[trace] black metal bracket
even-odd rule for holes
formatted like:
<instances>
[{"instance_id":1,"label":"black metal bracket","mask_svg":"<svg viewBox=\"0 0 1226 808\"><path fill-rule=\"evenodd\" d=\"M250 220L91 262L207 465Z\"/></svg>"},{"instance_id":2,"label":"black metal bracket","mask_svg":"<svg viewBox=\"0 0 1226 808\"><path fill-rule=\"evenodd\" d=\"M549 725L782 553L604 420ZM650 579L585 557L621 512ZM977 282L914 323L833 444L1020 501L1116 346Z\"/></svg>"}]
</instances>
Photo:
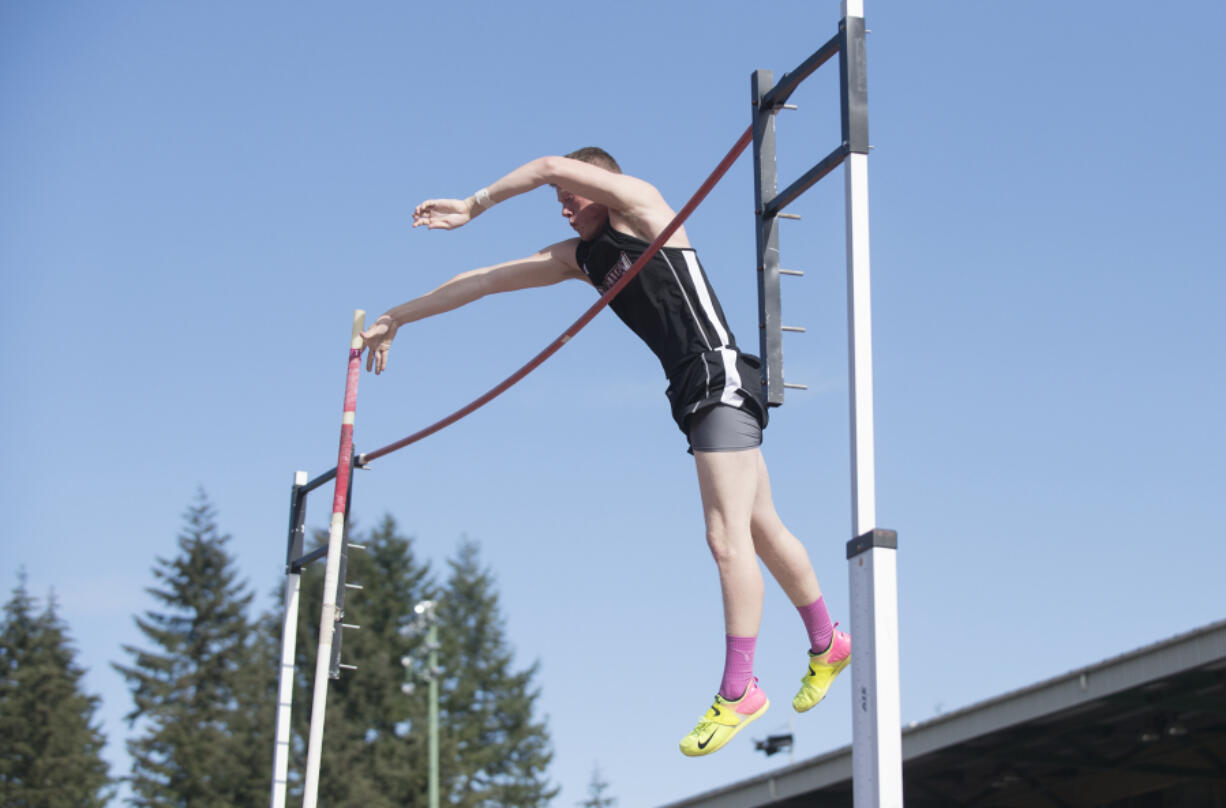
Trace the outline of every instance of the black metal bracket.
<instances>
[{"instance_id":1,"label":"black metal bracket","mask_svg":"<svg viewBox=\"0 0 1226 808\"><path fill-rule=\"evenodd\" d=\"M880 548L897 550L898 546L897 532L893 530L876 528L849 541L846 546L847 556L849 560L873 548Z\"/></svg>"},{"instance_id":2,"label":"black metal bracket","mask_svg":"<svg viewBox=\"0 0 1226 808\"><path fill-rule=\"evenodd\" d=\"M840 53L841 112L843 145L850 153L868 154L870 147L868 139L868 113L865 28L864 18L852 17L840 24L842 45Z\"/></svg>"},{"instance_id":3,"label":"black metal bracket","mask_svg":"<svg viewBox=\"0 0 1226 808\"><path fill-rule=\"evenodd\" d=\"M752 92L757 111L754 122L753 150L755 189L755 229L757 245L757 274L759 298L759 339L762 362L762 383L768 406L779 406L783 401L781 298L779 269L778 222L774 211L768 213L767 208L775 201L777 188L774 107L768 100L774 92L772 72L758 69L752 75Z\"/></svg>"},{"instance_id":4,"label":"black metal bracket","mask_svg":"<svg viewBox=\"0 0 1226 808\"><path fill-rule=\"evenodd\" d=\"M287 574L301 574L304 568L316 561L327 556L328 546L324 545L304 554L304 538L307 494L336 478L337 469L334 467L308 482L300 485L296 483L292 486L286 568ZM351 471L348 481L345 511L341 539L341 551L337 582L335 622L329 672L329 678L338 679L342 668L340 661L344 608L347 585L347 566L349 542L349 529L354 475Z\"/></svg>"},{"instance_id":5,"label":"black metal bracket","mask_svg":"<svg viewBox=\"0 0 1226 808\"><path fill-rule=\"evenodd\" d=\"M763 392L768 406L781 406L785 389L782 354L782 330L778 218L787 206L840 165L850 153L868 153L865 27L863 17L850 17L840 22L839 32L775 85L771 71L755 70L751 77L751 98L754 111L753 142L755 198L755 225L759 303L759 339L762 364ZM801 83L835 55L839 57L842 143L782 192L777 191L777 178L774 116Z\"/></svg>"}]
</instances>

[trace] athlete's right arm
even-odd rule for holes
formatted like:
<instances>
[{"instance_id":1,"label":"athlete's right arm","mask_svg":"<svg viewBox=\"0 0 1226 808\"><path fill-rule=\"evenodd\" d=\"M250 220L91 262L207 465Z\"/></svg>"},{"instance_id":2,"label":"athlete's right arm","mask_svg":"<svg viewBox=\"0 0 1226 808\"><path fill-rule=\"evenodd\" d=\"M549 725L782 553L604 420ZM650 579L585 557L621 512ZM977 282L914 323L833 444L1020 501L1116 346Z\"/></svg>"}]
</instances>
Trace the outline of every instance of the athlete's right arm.
<instances>
[{"instance_id":1,"label":"athlete's right arm","mask_svg":"<svg viewBox=\"0 0 1226 808\"><path fill-rule=\"evenodd\" d=\"M461 307L491 294L555 284L568 279L586 280L576 261L575 252L579 239L573 238L544 248L531 256L460 273L428 293L388 310L361 336L368 351L365 367L379 375L386 366L388 350L399 326Z\"/></svg>"}]
</instances>

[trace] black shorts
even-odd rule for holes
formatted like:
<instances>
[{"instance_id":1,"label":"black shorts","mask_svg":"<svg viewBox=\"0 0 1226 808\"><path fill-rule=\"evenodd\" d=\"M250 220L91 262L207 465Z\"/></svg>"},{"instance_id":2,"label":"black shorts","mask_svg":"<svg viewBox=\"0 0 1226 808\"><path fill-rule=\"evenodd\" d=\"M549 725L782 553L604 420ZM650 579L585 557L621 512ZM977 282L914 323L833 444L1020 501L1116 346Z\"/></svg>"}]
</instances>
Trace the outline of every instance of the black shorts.
<instances>
[{"instance_id":1,"label":"black shorts","mask_svg":"<svg viewBox=\"0 0 1226 808\"><path fill-rule=\"evenodd\" d=\"M688 418L686 424L686 433L689 440L691 454L696 451L715 452L748 450L760 446L762 442L762 428L756 416L741 408L721 404L702 409Z\"/></svg>"},{"instance_id":2,"label":"black shorts","mask_svg":"<svg viewBox=\"0 0 1226 808\"><path fill-rule=\"evenodd\" d=\"M723 348L693 355L680 365L666 372L669 383L666 393L674 420L682 431L689 434L689 420L707 409L721 404L749 411L764 429L769 418L762 396L760 364L757 357L731 349ZM736 361L729 361L734 353Z\"/></svg>"}]
</instances>

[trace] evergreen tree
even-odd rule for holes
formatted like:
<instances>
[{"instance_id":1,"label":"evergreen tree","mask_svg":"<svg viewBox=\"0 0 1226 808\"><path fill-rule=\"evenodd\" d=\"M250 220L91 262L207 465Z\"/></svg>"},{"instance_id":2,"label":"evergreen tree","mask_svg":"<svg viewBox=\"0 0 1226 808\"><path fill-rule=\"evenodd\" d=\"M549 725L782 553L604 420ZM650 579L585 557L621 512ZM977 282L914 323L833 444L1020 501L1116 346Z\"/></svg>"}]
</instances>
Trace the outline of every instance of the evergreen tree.
<instances>
[{"instance_id":1,"label":"evergreen tree","mask_svg":"<svg viewBox=\"0 0 1226 808\"><path fill-rule=\"evenodd\" d=\"M219 534L213 508L202 491L184 515L184 527L177 540L179 554L172 559L158 558L153 573L159 584L146 590L159 604L161 611L149 610L135 621L155 651L123 646L132 659L131 666L114 665L130 686L135 708L126 716L130 724L142 726L138 736L130 740L132 803L138 806L189 806L193 808L232 808L267 804L272 748L271 687L276 675L267 644L246 617L253 596L238 579L233 558L225 548L231 537Z\"/></svg>"},{"instance_id":2,"label":"evergreen tree","mask_svg":"<svg viewBox=\"0 0 1226 808\"><path fill-rule=\"evenodd\" d=\"M589 783L588 799L576 804L582 808L612 808L617 804L617 799L603 794L609 787L609 783L603 778L598 765L594 763L591 779Z\"/></svg>"},{"instance_id":3,"label":"evergreen tree","mask_svg":"<svg viewBox=\"0 0 1226 808\"><path fill-rule=\"evenodd\" d=\"M412 615L413 605L434 595L428 565L417 563L410 539L400 535L394 519L386 515L377 527L364 536L351 527L351 540L366 548L349 550L346 579L363 587L346 593L343 622L359 625L361 629L340 631L343 663L358 666L356 671L345 670L329 687L319 786L320 805L359 805L363 808L426 806L427 781L426 712L423 687L408 697L400 690L405 677L401 656L420 656L421 637L406 637L400 632ZM298 632L294 721L296 736L295 793L300 793L310 718L324 574L322 561L303 576ZM319 546L327 542L327 532L317 531L314 539Z\"/></svg>"},{"instance_id":4,"label":"evergreen tree","mask_svg":"<svg viewBox=\"0 0 1226 808\"><path fill-rule=\"evenodd\" d=\"M441 759L443 793L452 805L476 808L543 806L557 794L544 775L552 756L547 727L533 715L538 692L531 686L538 669L537 663L519 671L513 670L513 654L506 641L505 630L491 573L480 565L479 545L465 540L450 563L451 573L439 604L441 660L444 669L440 710L440 735L447 740L439 745L452 751Z\"/></svg>"},{"instance_id":5,"label":"evergreen tree","mask_svg":"<svg viewBox=\"0 0 1226 808\"><path fill-rule=\"evenodd\" d=\"M236 754L247 762L241 770L244 779L240 794L249 795L250 805L262 808L268 804L271 785L272 763L279 681L281 630L283 615L266 611L253 626L252 641L245 649L244 659L235 669L235 702L238 707L231 715L228 731ZM284 602L283 596L277 602L278 612Z\"/></svg>"},{"instance_id":6,"label":"evergreen tree","mask_svg":"<svg viewBox=\"0 0 1226 808\"><path fill-rule=\"evenodd\" d=\"M330 682L319 785L321 805L359 805L363 808L426 808L428 787L427 688L420 680L409 695L400 690L407 676L400 659L407 656L417 665L425 662L424 634L401 631L412 621L415 603L437 599L443 675L440 685L440 761L442 801L450 806L526 808L545 805L557 792L543 777L551 755L546 728L532 716L537 694L530 686L537 667L514 671L491 574L480 567L477 545L463 544L442 592L433 584L428 565L416 561L411 540L399 535L394 520L388 516L366 536L352 530L352 540L367 548L349 552L347 580L363 587L346 594L343 622L361 626L341 633L342 662L358 666ZM322 600L322 564L302 581L295 702L296 793L300 797ZM326 533L316 532L316 543L326 542Z\"/></svg>"},{"instance_id":7,"label":"evergreen tree","mask_svg":"<svg viewBox=\"0 0 1226 808\"><path fill-rule=\"evenodd\" d=\"M36 602L27 594L23 573L11 599L5 606L0 632L0 747L0 804L13 808L88 808L105 805L111 794L108 767L100 754L106 740L93 720L100 699L82 692L79 681L85 672L75 664L65 624L58 618L54 598L49 599L45 611L36 615Z\"/></svg>"}]
</instances>

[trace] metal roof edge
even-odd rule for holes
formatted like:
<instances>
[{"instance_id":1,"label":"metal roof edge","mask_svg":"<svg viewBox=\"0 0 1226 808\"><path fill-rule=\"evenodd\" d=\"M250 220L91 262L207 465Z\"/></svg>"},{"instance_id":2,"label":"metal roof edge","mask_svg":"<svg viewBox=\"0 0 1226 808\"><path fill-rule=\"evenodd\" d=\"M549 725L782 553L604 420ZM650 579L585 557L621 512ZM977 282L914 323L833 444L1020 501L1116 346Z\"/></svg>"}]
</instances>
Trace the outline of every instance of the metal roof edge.
<instances>
[{"instance_id":1,"label":"metal roof edge","mask_svg":"<svg viewBox=\"0 0 1226 808\"><path fill-rule=\"evenodd\" d=\"M1169 638L968 706L903 729L903 756L904 760L1027 720L1072 708L1160 678L1220 661L1226 661L1226 619Z\"/></svg>"}]
</instances>

